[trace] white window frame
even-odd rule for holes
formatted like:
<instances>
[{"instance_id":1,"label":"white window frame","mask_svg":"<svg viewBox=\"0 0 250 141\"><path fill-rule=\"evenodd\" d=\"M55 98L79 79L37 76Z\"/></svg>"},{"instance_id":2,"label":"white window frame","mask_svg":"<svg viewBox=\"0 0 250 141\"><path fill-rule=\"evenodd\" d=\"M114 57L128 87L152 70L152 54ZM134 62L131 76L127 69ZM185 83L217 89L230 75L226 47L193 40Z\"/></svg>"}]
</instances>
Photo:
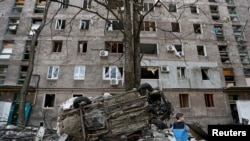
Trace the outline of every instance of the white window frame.
<instances>
[{"instance_id":1,"label":"white window frame","mask_svg":"<svg viewBox=\"0 0 250 141\"><path fill-rule=\"evenodd\" d=\"M183 44L174 44L175 49L177 54L181 56L184 56L184 49ZM181 51L177 51L176 46L181 46Z\"/></svg>"},{"instance_id":2,"label":"white window frame","mask_svg":"<svg viewBox=\"0 0 250 141\"><path fill-rule=\"evenodd\" d=\"M196 13L191 13L194 14L199 14L199 7L196 3L196 5L192 5L196 7Z\"/></svg>"},{"instance_id":3,"label":"white window frame","mask_svg":"<svg viewBox=\"0 0 250 141\"><path fill-rule=\"evenodd\" d=\"M81 18L79 26L80 31L81 30L87 30L86 26L87 28L87 22L85 22L89 20L82 20ZM84 27L83 29L82 27L83 23L84 24L83 28Z\"/></svg>"},{"instance_id":4,"label":"white window frame","mask_svg":"<svg viewBox=\"0 0 250 141\"><path fill-rule=\"evenodd\" d=\"M107 80L116 79L121 80L122 78L122 73L124 72L120 72L119 69L121 67L114 66L110 66L108 67L103 67L103 80ZM115 69L116 75L114 78L111 77L112 69ZM106 68L109 68L108 73L109 74L105 73ZM109 77L106 76L107 74L108 76Z\"/></svg>"},{"instance_id":5,"label":"white window frame","mask_svg":"<svg viewBox=\"0 0 250 141\"><path fill-rule=\"evenodd\" d=\"M84 66L75 66L74 69L74 80L84 80L85 79L86 67ZM82 70L84 72L81 72L81 68Z\"/></svg>"},{"instance_id":6,"label":"white window frame","mask_svg":"<svg viewBox=\"0 0 250 141\"><path fill-rule=\"evenodd\" d=\"M58 0L62 3L59 3L59 8L63 8L64 9L68 8L69 0L63 0ZM65 3L66 5L63 4L64 2L65 1ZM68 3L67 4L67 2L68 2Z\"/></svg>"},{"instance_id":7,"label":"white window frame","mask_svg":"<svg viewBox=\"0 0 250 141\"><path fill-rule=\"evenodd\" d=\"M207 56L206 46L204 45L197 45L197 48L199 46L203 46L204 56ZM201 56L203 55L198 55Z\"/></svg>"},{"instance_id":8,"label":"white window frame","mask_svg":"<svg viewBox=\"0 0 250 141\"><path fill-rule=\"evenodd\" d=\"M177 67L177 75L178 79L186 79L186 67ZM183 71L182 72L182 70L183 70Z\"/></svg>"},{"instance_id":9,"label":"white window frame","mask_svg":"<svg viewBox=\"0 0 250 141\"><path fill-rule=\"evenodd\" d=\"M64 30L62 29L63 21L65 21L65 27L66 25L66 20L64 19L56 19L55 30ZM62 22L59 22L60 21Z\"/></svg>"},{"instance_id":10,"label":"white window frame","mask_svg":"<svg viewBox=\"0 0 250 141\"><path fill-rule=\"evenodd\" d=\"M53 109L55 107L56 95L55 93L45 93L43 99L42 108L45 109ZM53 107L44 107L45 103L46 99L45 101L46 95L54 95L55 97Z\"/></svg>"},{"instance_id":11,"label":"white window frame","mask_svg":"<svg viewBox=\"0 0 250 141\"><path fill-rule=\"evenodd\" d=\"M54 80L58 79L60 68L59 66L49 66L48 69L47 75L47 79ZM56 75L55 77L54 74L57 68L58 71ZM52 72L50 74L50 69ZM51 70L51 69L52 69L53 70ZM50 75L51 75L51 76L50 77Z\"/></svg>"},{"instance_id":12,"label":"white window frame","mask_svg":"<svg viewBox=\"0 0 250 141\"><path fill-rule=\"evenodd\" d=\"M87 10L91 8L90 6L89 8L89 2L90 4L91 0L82 0L82 6L83 10L85 6L84 7L84 2L87 1L87 7L86 5L87 9L86 7Z\"/></svg>"},{"instance_id":13,"label":"white window frame","mask_svg":"<svg viewBox=\"0 0 250 141\"><path fill-rule=\"evenodd\" d=\"M143 7L143 12L146 12L150 10L149 4L153 4L153 7L155 3L151 2L144 2ZM145 4L147 4L147 9L149 10L145 11L144 6L144 5ZM152 12L156 11L155 10L155 7L154 6Z\"/></svg>"}]
</instances>

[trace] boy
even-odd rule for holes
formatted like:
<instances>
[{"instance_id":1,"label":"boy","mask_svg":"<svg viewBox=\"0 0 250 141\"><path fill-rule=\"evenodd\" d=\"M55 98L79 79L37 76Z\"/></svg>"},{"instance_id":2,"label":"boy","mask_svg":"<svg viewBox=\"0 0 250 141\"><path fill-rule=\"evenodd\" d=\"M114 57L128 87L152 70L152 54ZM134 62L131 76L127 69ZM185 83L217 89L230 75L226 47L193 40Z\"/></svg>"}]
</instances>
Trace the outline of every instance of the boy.
<instances>
[{"instance_id":1,"label":"boy","mask_svg":"<svg viewBox=\"0 0 250 141\"><path fill-rule=\"evenodd\" d=\"M176 141L188 141L188 134L189 128L184 121L184 114L182 113L177 113L176 116L177 121L174 124L173 122L172 129L172 130L174 134Z\"/></svg>"}]
</instances>

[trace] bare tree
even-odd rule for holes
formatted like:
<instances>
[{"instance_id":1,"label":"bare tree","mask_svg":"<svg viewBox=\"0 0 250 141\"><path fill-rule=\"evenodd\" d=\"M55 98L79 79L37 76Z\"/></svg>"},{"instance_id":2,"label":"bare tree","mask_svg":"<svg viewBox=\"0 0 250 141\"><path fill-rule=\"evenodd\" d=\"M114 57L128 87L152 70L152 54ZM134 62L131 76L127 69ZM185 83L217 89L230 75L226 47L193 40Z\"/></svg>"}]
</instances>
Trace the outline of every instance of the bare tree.
<instances>
[{"instance_id":1,"label":"bare tree","mask_svg":"<svg viewBox=\"0 0 250 141\"><path fill-rule=\"evenodd\" d=\"M51 2L52 1L48 0L47 1L45 8L45 11L43 15L43 19L41 24L39 28L36 30L31 32L35 33L32 36L30 49L29 58L29 63L26 77L25 78L25 79L20 92L20 101L19 108L18 121L18 125L20 126L24 126L25 124L25 108L26 96L28 92L28 90L32 75L33 71L34 64L35 54L36 43L40 34L42 30L46 24L47 15L49 7L50 7Z\"/></svg>"},{"instance_id":2,"label":"bare tree","mask_svg":"<svg viewBox=\"0 0 250 141\"><path fill-rule=\"evenodd\" d=\"M32 41L30 51L29 65L26 77L20 93L21 97L20 98L19 114L18 119L19 125L24 125L24 109L26 97L27 92L33 71L35 54L35 44L42 30L49 22L52 23L54 16L50 21L46 23L47 16L48 12L51 2L61 3L61 4L65 5L79 9L79 10L74 17L82 11L82 10L94 14L107 22L110 22L108 18L110 14L122 23L123 23L124 30L120 30L123 35L124 53L125 58L124 71L125 69L124 86L126 91L131 89L136 88L140 85L141 75L141 65L140 65L142 57L140 47L140 38L141 26L144 19L158 4L162 4L165 9L168 11L170 10L160 0L156 0L152 7L148 11L143 14L141 12L143 9L144 0L119 0L115 1L109 0L92 0L107 11L107 15L103 15L103 13L99 13L98 8L92 7L88 8L84 8L80 6L68 4L63 2L59 0L47 0L44 14L43 15L43 20L38 30L34 31L36 33L32 37ZM165 30L160 28L159 29L165 32L169 32L179 39L180 38L170 31ZM110 4L114 5L118 8L114 9L110 8ZM177 21L181 18L182 14L181 13L179 17L175 17ZM193 3L189 5L195 4L198 0ZM57 10L56 15L57 13L60 9ZM184 6L180 8L186 7L188 7ZM71 25L70 23L67 24ZM152 28L158 28L154 27Z\"/></svg>"}]
</instances>

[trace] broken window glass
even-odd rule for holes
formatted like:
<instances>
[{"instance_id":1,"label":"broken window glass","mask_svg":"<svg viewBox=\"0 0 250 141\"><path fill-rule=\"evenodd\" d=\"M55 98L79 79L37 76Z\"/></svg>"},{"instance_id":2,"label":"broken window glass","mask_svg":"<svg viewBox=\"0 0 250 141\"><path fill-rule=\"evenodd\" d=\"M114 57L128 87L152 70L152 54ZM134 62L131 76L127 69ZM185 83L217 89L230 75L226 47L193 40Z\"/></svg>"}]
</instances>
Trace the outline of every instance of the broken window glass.
<instances>
[{"instance_id":1,"label":"broken window glass","mask_svg":"<svg viewBox=\"0 0 250 141\"><path fill-rule=\"evenodd\" d=\"M79 41L78 44L78 53L86 53L87 51L87 41Z\"/></svg>"},{"instance_id":2,"label":"broken window glass","mask_svg":"<svg viewBox=\"0 0 250 141\"><path fill-rule=\"evenodd\" d=\"M47 79L58 79L59 71L59 66L49 66L48 71Z\"/></svg>"},{"instance_id":3,"label":"broken window glass","mask_svg":"<svg viewBox=\"0 0 250 141\"><path fill-rule=\"evenodd\" d=\"M4 40L3 43L3 45L1 49L0 59L10 59L10 57L13 51L14 44L14 40Z\"/></svg>"},{"instance_id":4,"label":"broken window glass","mask_svg":"<svg viewBox=\"0 0 250 141\"><path fill-rule=\"evenodd\" d=\"M124 29L123 24L124 23L117 21L119 20L110 20L106 22L106 30L110 31L117 30L123 30Z\"/></svg>"},{"instance_id":5,"label":"broken window glass","mask_svg":"<svg viewBox=\"0 0 250 141\"><path fill-rule=\"evenodd\" d=\"M185 67L177 67L177 73L178 79L182 79L186 78L186 73L185 75L186 71L185 73L186 70Z\"/></svg>"},{"instance_id":6,"label":"broken window glass","mask_svg":"<svg viewBox=\"0 0 250 141\"><path fill-rule=\"evenodd\" d=\"M159 67L157 66L149 66L145 67L141 67L141 79L159 79Z\"/></svg>"},{"instance_id":7,"label":"broken window glass","mask_svg":"<svg viewBox=\"0 0 250 141\"><path fill-rule=\"evenodd\" d=\"M202 68L201 71L202 76L202 80L209 80L209 73L208 69Z\"/></svg>"},{"instance_id":8,"label":"broken window glass","mask_svg":"<svg viewBox=\"0 0 250 141\"><path fill-rule=\"evenodd\" d=\"M45 94L44 102L43 107L46 108L54 107L55 98L55 94Z\"/></svg>"},{"instance_id":9,"label":"broken window glass","mask_svg":"<svg viewBox=\"0 0 250 141\"><path fill-rule=\"evenodd\" d=\"M206 56L205 46L199 46L201 45L197 46L197 49L198 55L205 56Z\"/></svg>"},{"instance_id":10,"label":"broken window glass","mask_svg":"<svg viewBox=\"0 0 250 141\"><path fill-rule=\"evenodd\" d=\"M57 19L56 22L55 28L56 30L60 30L65 29L66 24L66 20L64 19Z\"/></svg>"},{"instance_id":11,"label":"broken window glass","mask_svg":"<svg viewBox=\"0 0 250 141\"><path fill-rule=\"evenodd\" d=\"M118 68L117 66L111 66L109 67L105 67L104 70L104 79L113 79L111 78L117 79L121 79L123 74L123 72L122 68Z\"/></svg>"},{"instance_id":12,"label":"broken window glass","mask_svg":"<svg viewBox=\"0 0 250 141\"><path fill-rule=\"evenodd\" d=\"M85 30L89 29L89 20L80 20L80 24L79 29L81 30Z\"/></svg>"}]
</instances>

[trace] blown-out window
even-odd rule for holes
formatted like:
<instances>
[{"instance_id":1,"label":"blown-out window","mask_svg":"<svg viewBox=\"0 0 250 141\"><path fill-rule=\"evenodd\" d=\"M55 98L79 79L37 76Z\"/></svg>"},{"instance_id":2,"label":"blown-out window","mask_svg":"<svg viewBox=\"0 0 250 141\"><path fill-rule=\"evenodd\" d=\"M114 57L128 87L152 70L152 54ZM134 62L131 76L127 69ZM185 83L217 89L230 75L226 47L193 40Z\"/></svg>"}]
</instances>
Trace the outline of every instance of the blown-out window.
<instances>
[{"instance_id":1,"label":"blown-out window","mask_svg":"<svg viewBox=\"0 0 250 141\"><path fill-rule=\"evenodd\" d=\"M121 67L114 66L110 66L108 67L104 67L103 70L103 78L104 80L117 79L122 79L123 72L123 68Z\"/></svg>"}]
</instances>

